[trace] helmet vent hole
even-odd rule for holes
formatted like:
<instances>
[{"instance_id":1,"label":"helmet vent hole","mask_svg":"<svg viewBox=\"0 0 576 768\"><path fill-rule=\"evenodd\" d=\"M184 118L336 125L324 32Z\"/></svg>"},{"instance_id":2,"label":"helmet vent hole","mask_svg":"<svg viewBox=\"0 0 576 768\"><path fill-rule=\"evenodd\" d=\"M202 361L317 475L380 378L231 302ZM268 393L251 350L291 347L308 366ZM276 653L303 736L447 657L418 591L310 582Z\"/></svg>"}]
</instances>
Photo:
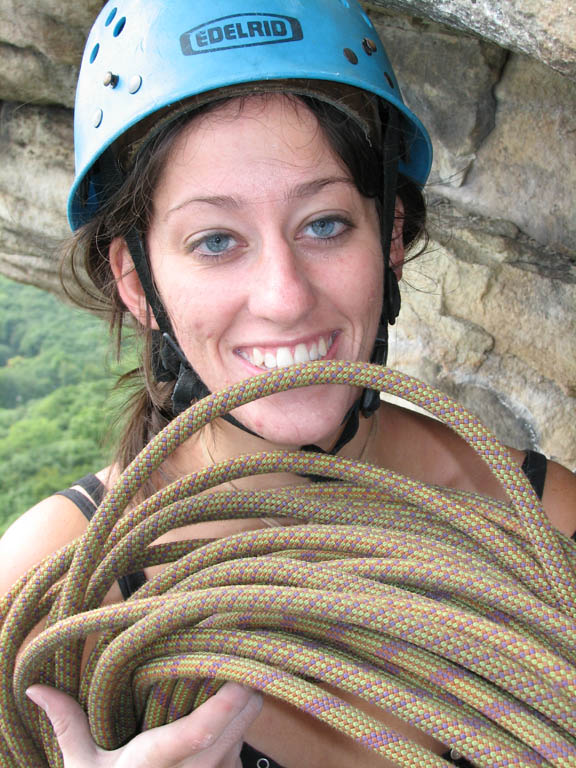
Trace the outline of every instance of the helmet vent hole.
<instances>
[{"instance_id":1,"label":"helmet vent hole","mask_svg":"<svg viewBox=\"0 0 576 768\"><path fill-rule=\"evenodd\" d=\"M372 39L368 38L364 38L362 44L364 50L366 54L370 56L377 52L377 45Z\"/></svg>"},{"instance_id":2,"label":"helmet vent hole","mask_svg":"<svg viewBox=\"0 0 576 768\"><path fill-rule=\"evenodd\" d=\"M343 52L347 60L354 65L358 65L358 57L354 51L348 48L345 48Z\"/></svg>"},{"instance_id":3,"label":"helmet vent hole","mask_svg":"<svg viewBox=\"0 0 576 768\"><path fill-rule=\"evenodd\" d=\"M89 60L90 64L94 63L98 55L100 47L101 46L97 43L93 48L90 55Z\"/></svg>"},{"instance_id":4,"label":"helmet vent hole","mask_svg":"<svg viewBox=\"0 0 576 768\"><path fill-rule=\"evenodd\" d=\"M109 14L105 22L105 26L107 27L111 24L115 17L117 12L117 8L113 8Z\"/></svg>"},{"instance_id":5,"label":"helmet vent hole","mask_svg":"<svg viewBox=\"0 0 576 768\"><path fill-rule=\"evenodd\" d=\"M384 72L384 76L386 79L391 89L393 89L395 88L394 83L388 72Z\"/></svg>"},{"instance_id":6,"label":"helmet vent hole","mask_svg":"<svg viewBox=\"0 0 576 768\"><path fill-rule=\"evenodd\" d=\"M118 37L121 33L125 27L126 19L125 17L122 17L117 23L115 27L114 28L113 33L114 37Z\"/></svg>"}]
</instances>

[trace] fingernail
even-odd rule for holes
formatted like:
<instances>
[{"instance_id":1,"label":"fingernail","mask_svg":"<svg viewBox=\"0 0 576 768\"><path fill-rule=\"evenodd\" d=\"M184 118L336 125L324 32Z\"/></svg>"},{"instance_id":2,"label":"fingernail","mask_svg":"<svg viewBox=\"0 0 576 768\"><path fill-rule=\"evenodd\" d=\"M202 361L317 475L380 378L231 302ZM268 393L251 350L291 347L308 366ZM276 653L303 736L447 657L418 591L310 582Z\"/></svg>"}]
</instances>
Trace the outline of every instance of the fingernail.
<instances>
[{"instance_id":1,"label":"fingernail","mask_svg":"<svg viewBox=\"0 0 576 768\"><path fill-rule=\"evenodd\" d=\"M233 681L227 681L223 687L220 690L227 692L228 695L233 694L241 703L248 700L253 691L250 687L244 685Z\"/></svg>"},{"instance_id":2,"label":"fingernail","mask_svg":"<svg viewBox=\"0 0 576 768\"><path fill-rule=\"evenodd\" d=\"M41 691L34 687L30 687L25 692L28 697L34 703L46 712L47 710L47 705L45 700L42 695Z\"/></svg>"}]
</instances>

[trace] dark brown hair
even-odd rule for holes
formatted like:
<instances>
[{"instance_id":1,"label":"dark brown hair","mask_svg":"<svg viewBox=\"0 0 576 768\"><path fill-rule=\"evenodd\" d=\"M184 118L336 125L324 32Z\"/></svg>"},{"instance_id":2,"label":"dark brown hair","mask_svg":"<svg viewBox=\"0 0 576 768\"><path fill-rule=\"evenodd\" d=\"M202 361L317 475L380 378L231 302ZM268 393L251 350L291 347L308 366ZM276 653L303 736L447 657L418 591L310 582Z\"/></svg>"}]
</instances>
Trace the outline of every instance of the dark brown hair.
<instances>
[{"instance_id":1,"label":"dark brown hair","mask_svg":"<svg viewBox=\"0 0 576 768\"><path fill-rule=\"evenodd\" d=\"M122 410L127 416L114 459L121 472L140 451L172 418L171 397L174 384L155 381L152 374L151 331L132 320L119 295L109 262L108 251L113 238L126 236L134 228L142 234L147 232L151 218L153 194L175 140L188 123L200 115L212 112L229 100L219 100L181 115L158 130L140 146L123 175L122 183L105 201L95 216L72 236L63 251L61 262L61 281L67 294L76 304L105 316L109 320L111 331L115 333L119 353L124 327L128 320L141 345L141 364L121 378L120 384L131 384L134 388L128 407ZM332 149L348 169L360 194L375 200L381 214L383 202L381 198L383 165L381 147L370 141L360 125L337 107L314 97L283 94L288 98L302 102L313 112ZM406 251L419 247L413 258L421 253L426 243L425 220L425 206L421 190L411 181L399 174L397 193L404 205L403 240ZM237 99L241 110L246 97Z\"/></svg>"}]
</instances>

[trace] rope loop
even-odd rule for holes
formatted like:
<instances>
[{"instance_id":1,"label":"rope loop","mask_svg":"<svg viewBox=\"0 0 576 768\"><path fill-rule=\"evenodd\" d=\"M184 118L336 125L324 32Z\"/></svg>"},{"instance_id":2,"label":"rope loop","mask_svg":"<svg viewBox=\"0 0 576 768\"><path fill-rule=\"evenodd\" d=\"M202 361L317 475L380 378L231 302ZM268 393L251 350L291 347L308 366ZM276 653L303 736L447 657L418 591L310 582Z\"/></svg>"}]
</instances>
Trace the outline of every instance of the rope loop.
<instances>
[{"instance_id":1,"label":"rope loop","mask_svg":"<svg viewBox=\"0 0 576 768\"><path fill-rule=\"evenodd\" d=\"M362 701L378 706L459 752L479 768L518 766L576 766L576 546L550 526L536 494L508 451L470 413L438 391L402 373L370 364L319 361L257 375L194 404L156 436L110 489L82 537L46 559L17 583L0 604L0 763L7 768L61 768L62 759L46 717L24 695L33 682L48 682L74 695L87 710L94 739L104 748L113 750L143 730L170 722L202 704L225 680L235 680L303 710L403 768L443 766L446 762L362 710ZM233 458L181 478L138 504L132 501L143 484L179 445L216 418L252 400L292 388L332 383L379 390L418 405L450 427L475 450L503 486L508 502L418 482L387 469L324 454L280 451ZM253 530L220 539L157 544L156 540L170 530L201 521L288 516L299 522L294 526ZM321 475L330 482L251 491L218 489L225 481L276 472ZM118 577L160 563L166 567L124 603L102 606L103 597ZM24 639L41 620L46 627L16 658ZM86 639L95 634L99 638L80 672Z\"/></svg>"}]
</instances>

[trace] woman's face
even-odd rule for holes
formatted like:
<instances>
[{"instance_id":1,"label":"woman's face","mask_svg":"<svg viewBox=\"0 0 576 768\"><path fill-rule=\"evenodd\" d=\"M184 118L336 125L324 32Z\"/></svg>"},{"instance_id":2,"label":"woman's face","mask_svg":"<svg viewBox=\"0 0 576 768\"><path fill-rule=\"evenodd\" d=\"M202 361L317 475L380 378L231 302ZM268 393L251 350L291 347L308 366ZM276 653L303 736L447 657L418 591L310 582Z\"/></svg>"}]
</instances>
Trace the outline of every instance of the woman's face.
<instances>
[{"instance_id":1,"label":"woman's face","mask_svg":"<svg viewBox=\"0 0 576 768\"><path fill-rule=\"evenodd\" d=\"M148 245L153 274L179 343L190 362L212 392L266 370L315 359L369 360L381 312L383 269L378 220L374 202L361 196L346 169L331 149L314 116L304 105L281 96L254 97L240 105L236 100L191 122L181 133L172 148L155 193ZM359 391L345 386L324 385L282 393L245 405L233 413L248 427L273 442L290 445L330 442Z\"/></svg>"}]
</instances>

